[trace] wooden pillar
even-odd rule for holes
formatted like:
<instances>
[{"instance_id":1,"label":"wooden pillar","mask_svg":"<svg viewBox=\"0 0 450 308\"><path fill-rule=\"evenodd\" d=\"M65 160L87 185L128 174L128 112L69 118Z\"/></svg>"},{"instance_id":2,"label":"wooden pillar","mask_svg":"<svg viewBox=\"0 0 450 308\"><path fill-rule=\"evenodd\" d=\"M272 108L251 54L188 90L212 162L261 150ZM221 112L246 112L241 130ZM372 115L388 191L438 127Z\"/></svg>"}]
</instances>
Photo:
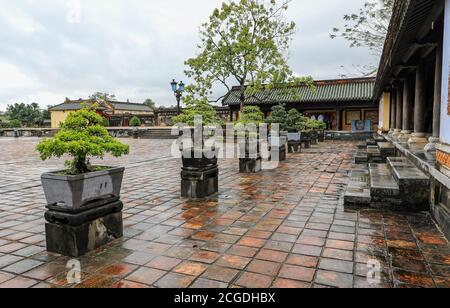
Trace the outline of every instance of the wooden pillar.
<instances>
[{"instance_id":1,"label":"wooden pillar","mask_svg":"<svg viewBox=\"0 0 450 308\"><path fill-rule=\"evenodd\" d=\"M426 152L431 152L436 150L436 145L440 140L440 127L441 107L441 103L442 95L441 91L442 87L442 73L443 53L442 46L443 45L439 44L436 49L435 71L434 82L434 90L433 113L433 130L432 135L429 139L429 144L425 148Z\"/></svg>"},{"instance_id":2,"label":"wooden pillar","mask_svg":"<svg viewBox=\"0 0 450 308\"><path fill-rule=\"evenodd\" d=\"M389 133L392 134L394 133L396 126L396 92L394 87L393 87L390 92L390 129Z\"/></svg>"},{"instance_id":3,"label":"wooden pillar","mask_svg":"<svg viewBox=\"0 0 450 308\"><path fill-rule=\"evenodd\" d=\"M337 121L337 130L340 131L342 130L342 111L339 107L336 109Z\"/></svg>"},{"instance_id":4,"label":"wooden pillar","mask_svg":"<svg viewBox=\"0 0 450 308\"><path fill-rule=\"evenodd\" d=\"M423 63L418 65L416 72L415 93L414 108L414 132L410 138L409 143L426 143L427 141L425 137L425 117L426 105L425 72L425 68Z\"/></svg>"},{"instance_id":5,"label":"wooden pillar","mask_svg":"<svg viewBox=\"0 0 450 308\"><path fill-rule=\"evenodd\" d=\"M407 75L403 83L403 94L402 127L401 136L400 134L399 139L405 139L407 142L411 136L412 130L411 132L412 127L411 122L412 124L413 108L412 96L411 80L410 75Z\"/></svg>"},{"instance_id":6,"label":"wooden pillar","mask_svg":"<svg viewBox=\"0 0 450 308\"><path fill-rule=\"evenodd\" d=\"M403 107L403 86L402 81L398 81L397 83L396 98L396 117L394 134L397 138L399 136L402 130L402 123L403 117L402 118Z\"/></svg>"}]
</instances>

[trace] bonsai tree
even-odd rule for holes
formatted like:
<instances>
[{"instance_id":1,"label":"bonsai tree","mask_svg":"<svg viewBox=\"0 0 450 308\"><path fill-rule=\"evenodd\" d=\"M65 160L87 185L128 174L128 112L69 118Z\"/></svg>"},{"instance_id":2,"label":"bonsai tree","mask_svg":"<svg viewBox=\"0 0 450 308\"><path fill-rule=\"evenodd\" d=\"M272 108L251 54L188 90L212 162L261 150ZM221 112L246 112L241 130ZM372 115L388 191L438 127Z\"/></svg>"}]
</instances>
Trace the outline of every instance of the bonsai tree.
<instances>
[{"instance_id":1,"label":"bonsai tree","mask_svg":"<svg viewBox=\"0 0 450 308\"><path fill-rule=\"evenodd\" d=\"M300 125L299 125L302 121L302 117L301 113L297 111L298 110L294 108L290 110L289 111L286 118L286 127L288 131L297 131L302 130Z\"/></svg>"},{"instance_id":2,"label":"bonsai tree","mask_svg":"<svg viewBox=\"0 0 450 308\"><path fill-rule=\"evenodd\" d=\"M134 116L130 121L130 126L133 127L137 127L141 126L141 121L138 117Z\"/></svg>"},{"instance_id":3,"label":"bonsai tree","mask_svg":"<svg viewBox=\"0 0 450 308\"><path fill-rule=\"evenodd\" d=\"M207 99L203 98L194 98L193 96L189 96L185 98L186 109L184 108L181 114L173 118L173 122L176 124L179 123L183 123L190 126L194 126L194 121L196 116L202 116L203 125L222 125L222 120L218 116L216 111L213 106L208 103Z\"/></svg>"},{"instance_id":4,"label":"bonsai tree","mask_svg":"<svg viewBox=\"0 0 450 308\"><path fill-rule=\"evenodd\" d=\"M74 158L65 162L67 169L65 173L69 175L76 175L101 170L102 168L89 165L89 157L94 157L103 158L106 153L111 153L115 158L129 153L129 146L119 142L109 135L108 131L103 125L104 121L102 117L95 112L96 105L90 107L86 106L82 109L73 113L69 114L64 123L60 124L60 131L51 139L46 139L39 143L36 148L40 155L42 160L46 160L52 157L56 157L60 158L64 155L68 155Z\"/></svg>"},{"instance_id":5,"label":"bonsai tree","mask_svg":"<svg viewBox=\"0 0 450 308\"><path fill-rule=\"evenodd\" d=\"M272 111L268 118L267 117L266 122L269 124L278 124L280 125L280 129L284 131L285 130L287 129L286 121L287 115L286 111L283 105L279 105L273 106L271 109Z\"/></svg>"},{"instance_id":6,"label":"bonsai tree","mask_svg":"<svg viewBox=\"0 0 450 308\"><path fill-rule=\"evenodd\" d=\"M249 124L254 124L258 125L262 123L264 123L264 115L260 108L256 106L245 106L242 111L240 121L239 119L238 124L248 125Z\"/></svg>"}]
</instances>

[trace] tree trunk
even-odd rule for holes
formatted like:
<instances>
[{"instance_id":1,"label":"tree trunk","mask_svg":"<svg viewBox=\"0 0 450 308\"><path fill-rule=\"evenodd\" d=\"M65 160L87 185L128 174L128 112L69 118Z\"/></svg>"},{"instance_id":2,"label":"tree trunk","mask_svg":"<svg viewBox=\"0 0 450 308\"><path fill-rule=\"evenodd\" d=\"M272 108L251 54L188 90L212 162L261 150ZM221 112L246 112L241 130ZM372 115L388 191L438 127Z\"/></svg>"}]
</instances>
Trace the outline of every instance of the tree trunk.
<instances>
[{"instance_id":1,"label":"tree trunk","mask_svg":"<svg viewBox=\"0 0 450 308\"><path fill-rule=\"evenodd\" d=\"M241 90L240 99L240 112L244 112L243 111L245 104L245 85L243 84L240 85Z\"/></svg>"},{"instance_id":2,"label":"tree trunk","mask_svg":"<svg viewBox=\"0 0 450 308\"><path fill-rule=\"evenodd\" d=\"M75 159L75 168L79 174L81 174L89 172L89 170L86 161L86 157L78 157L76 158Z\"/></svg>"}]
</instances>

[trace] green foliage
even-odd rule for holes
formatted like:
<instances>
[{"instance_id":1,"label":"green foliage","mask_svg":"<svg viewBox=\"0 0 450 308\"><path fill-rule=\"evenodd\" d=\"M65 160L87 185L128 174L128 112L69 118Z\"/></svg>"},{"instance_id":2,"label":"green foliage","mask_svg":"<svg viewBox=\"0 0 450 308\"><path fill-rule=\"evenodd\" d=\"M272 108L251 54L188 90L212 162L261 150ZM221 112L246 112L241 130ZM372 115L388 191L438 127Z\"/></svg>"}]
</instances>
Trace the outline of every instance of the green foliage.
<instances>
[{"instance_id":1,"label":"green foliage","mask_svg":"<svg viewBox=\"0 0 450 308\"><path fill-rule=\"evenodd\" d=\"M146 99L143 104L150 108L150 109L155 110L157 109L156 103L151 99Z\"/></svg>"},{"instance_id":2,"label":"green foliage","mask_svg":"<svg viewBox=\"0 0 450 308\"><path fill-rule=\"evenodd\" d=\"M307 118L304 117L304 118L301 123L301 124L303 127L303 131L322 130L326 129L326 123L322 121L315 120Z\"/></svg>"},{"instance_id":3,"label":"green foliage","mask_svg":"<svg viewBox=\"0 0 450 308\"><path fill-rule=\"evenodd\" d=\"M282 105L276 105L271 108L272 112L271 113L268 117L267 116L266 123L271 124L279 124L281 130L286 130L287 128L287 121L286 123L287 117L287 113L284 106Z\"/></svg>"},{"instance_id":4,"label":"green foliage","mask_svg":"<svg viewBox=\"0 0 450 308\"><path fill-rule=\"evenodd\" d=\"M212 105L210 105L206 99L195 99L191 97L187 97L185 100L186 108L184 108L181 114L173 118L174 123L181 123L185 124L189 126L194 126L194 120L196 116L202 116L203 125L221 125L222 123L221 119L218 116L216 111Z\"/></svg>"},{"instance_id":5,"label":"green foliage","mask_svg":"<svg viewBox=\"0 0 450 308\"><path fill-rule=\"evenodd\" d=\"M27 104L21 103L17 103L13 105L8 105L6 113L6 117L11 121L18 121L21 125L30 127L38 125L42 122L43 118L43 113L38 104L37 103Z\"/></svg>"},{"instance_id":6,"label":"green foliage","mask_svg":"<svg viewBox=\"0 0 450 308\"><path fill-rule=\"evenodd\" d=\"M69 114L65 122L61 124L59 132L51 139L45 139L35 148L40 154L42 160L46 160L52 157L61 157L65 155L73 156L73 160L67 161L66 165L68 169L66 173L71 175L81 174L93 171L93 167L89 165L89 157L94 157L103 158L106 153L111 153L115 158L129 153L129 146L121 143L111 137L106 129L103 125L104 119L94 111L97 106L85 107L83 109Z\"/></svg>"},{"instance_id":7,"label":"green foliage","mask_svg":"<svg viewBox=\"0 0 450 308\"><path fill-rule=\"evenodd\" d=\"M20 121L18 120L10 120L8 124L9 128L21 128L22 126Z\"/></svg>"},{"instance_id":8,"label":"green foliage","mask_svg":"<svg viewBox=\"0 0 450 308\"><path fill-rule=\"evenodd\" d=\"M303 118L301 114L297 109L294 108L290 110L289 111L286 118L286 129L291 130L301 130L299 126L299 125L302 121L302 117Z\"/></svg>"},{"instance_id":9,"label":"green foliage","mask_svg":"<svg viewBox=\"0 0 450 308\"><path fill-rule=\"evenodd\" d=\"M94 100L98 102L107 101L116 101L116 96L113 94L106 93L100 92L96 92L90 96L89 95L89 99Z\"/></svg>"},{"instance_id":10,"label":"green foliage","mask_svg":"<svg viewBox=\"0 0 450 308\"><path fill-rule=\"evenodd\" d=\"M381 56L383 50L385 39L387 34L394 5L394 0L366 0L362 8L360 8L358 13L345 14L343 18L345 25L341 28L334 28L330 38L341 37L350 42L350 48L356 48L361 47L370 49L374 55ZM358 68L358 74L373 75L377 72L376 64Z\"/></svg>"},{"instance_id":11,"label":"green foliage","mask_svg":"<svg viewBox=\"0 0 450 308\"><path fill-rule=\"evenodd\" d=\"M201 26L200 32L201 42L199 46L200 51L197 56L186 61L187 68L186 75L194 80L194 84L186 87L187 95L197 95L201 97L207 97L213 94L212 89L217 85L223 86L229 92L232 84L240 84L241 92L240 99L242 112L246 98L251 97L262 90L269 90L275 87L289 89L290 84L311 79L301 79L295 77L287 62L287 51L296 27L295 23L286 20L285 15L290 0L277 1L273 0L238 0L229 2L223 2L221 8L215 9L209 20Z\"/></svg>"},{"instance_id":12,"label":"green foliage","mask_svg":"<svg viewBox=\"0 0 450 308\"><path fill-rule=\"evenodd\" d=\"M264 123L264 114L260 109L259 107L255 106L245 106L242 111L240 117L239 124L247 125L250 124L254 124L258 125L262 123Z\"/></svg>"},{"instance_id":13,"label":"green foliage","mask_svg":"<svg viewBox=\"0 0 450 308\"><path fill-rule=\"evenodd\" d=\"M141 126L141 121L138 117L134 116L130 121L130 126L133 127L137 127Z\"/></svg>"}]
</instances>

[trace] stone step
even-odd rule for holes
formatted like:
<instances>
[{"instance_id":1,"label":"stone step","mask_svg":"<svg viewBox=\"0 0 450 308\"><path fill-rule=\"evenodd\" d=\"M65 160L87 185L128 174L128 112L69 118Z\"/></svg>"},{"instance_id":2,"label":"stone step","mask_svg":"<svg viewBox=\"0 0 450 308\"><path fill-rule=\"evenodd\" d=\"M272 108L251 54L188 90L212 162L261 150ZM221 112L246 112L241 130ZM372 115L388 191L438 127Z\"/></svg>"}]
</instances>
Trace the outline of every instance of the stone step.
<instances>
[{"instance_id":1,"label":"stone step","mask_svg":"<svg viewBox=\"0 0 450 308\"><path fill-rule=\"evenodd\" d=\"M400 189L400 196L404 205L409 208L420 210L427 210L429 205L429 201L428 197L430 193L430 179L420 170L406 157L388 157L387 160L389 168Z\"/></svg>"},{"instance_id":2,"label":"stone step","mask_svg":"<svg viewBox=\"0 0 450 308\"><path fill-rule=\"evenodd\" d=\"M357 144L357 148L361 150L363 150L367 148L367 143L365 142L360 142Z\"/></svg>"},{"instance_id":3,"label":"stone step","mask_svg":"<svg viewBox=\"0 0 450 308\"><path fill-rule=\"evenodd\" d=\"M344 197L344 203L347 205L356 205L361 206L370 205L371 201L371 198L369 182L369 173L367 170L359 169L357 170L353 170L350 172L349 181Z\"/></svg>"},{"instance_id":4,"label":"stone step","mask_svg":"<svg viewBox=\"0 0 450 308\"><path fill-rule=\"evenodd\" d=\"M361 164L368 163L368 158L367 151L365 150L358 150L355 156L355 164Z\"/></svg>"},{"instance_id":5,"label":"stone step","mask_svg":"<svg viewBox=\"0 0 450 308\"><path fill-rule=\"evenodd\" d=\"M377 145L373 145L375 146L367 146L367 150L368 162L371 163L381 163L383 162L380 150Z\"/></svg>"},{"instance_id":6,"label":"stone step","mask_svg":"<svg viewBox=\"0 0 450 308\"><path fill-rule=\"evenodd\" d=\"M400 196L400 190L399 186L396 181L392 175L390 170L387 164L382 164L372 163L369 164L370 184L370 190L372 198L381 199L377 201L382 201L382 198L394 198Z\"/></svg>"},{"instance_id":7,"label":"stone step","mask_svg":"<svg viewBox=\"0 0 450 308\"><path fill-rule=\"evenodd\" d=\"M376 143L375 139L369 138L371 139L367 139L366 141L366 145L369 146L375 146L377 145L377 141Z\"/></svg>"},{"instance_id":8,"label":"stone step","mask_svg":"<svg viewBox=\"0 0 450 308\"><path fill-rule=\"evenodd\" d=\"M395 156L395 146L389 142L378 142L378 148L383 159L383 161L386 161L386 158L389 157Z\"/></svg>"}]
</instances>

